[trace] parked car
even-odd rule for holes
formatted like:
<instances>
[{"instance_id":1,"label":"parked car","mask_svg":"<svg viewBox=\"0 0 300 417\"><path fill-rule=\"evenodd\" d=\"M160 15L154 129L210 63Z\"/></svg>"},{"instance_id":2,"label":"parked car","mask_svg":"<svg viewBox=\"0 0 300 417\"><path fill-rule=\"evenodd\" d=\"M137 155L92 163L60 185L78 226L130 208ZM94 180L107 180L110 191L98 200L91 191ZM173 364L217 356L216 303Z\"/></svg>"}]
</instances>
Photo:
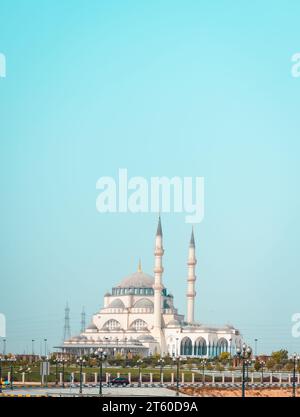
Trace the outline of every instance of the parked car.
<instances>
[{"instance_id":1,"label":"parked car","mask_svg":"<svg viewBox=\"0 0 300 417\"><path fill-rule=\"evenodd\" d=\"M110 382L110 384L111 386L118 385L126 386L129 385L129 381L128 378L124 377L119 377L112 379Z\"/></svg>"}]
</instances>

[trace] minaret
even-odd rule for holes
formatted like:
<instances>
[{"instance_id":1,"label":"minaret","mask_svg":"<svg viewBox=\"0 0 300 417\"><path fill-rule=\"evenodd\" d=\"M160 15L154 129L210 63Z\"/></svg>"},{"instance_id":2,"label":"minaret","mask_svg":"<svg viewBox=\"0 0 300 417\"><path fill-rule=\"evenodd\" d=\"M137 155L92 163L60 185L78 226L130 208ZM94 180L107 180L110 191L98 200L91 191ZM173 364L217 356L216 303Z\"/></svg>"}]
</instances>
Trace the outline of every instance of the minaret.
<instances>
[{"instance_id":1,"label":"minaret","mask_svg":"<svg viewBox=\"0 0 300 417\"><path fill-rule=\"evenodd\" d=\"M195 271L197 262L196 258L195 249L195 245L194 232L192 229L192 233L189 247L188 262L188 277L187 282L188 280L187 295L187 323L194 323L194 306L196 293L195 290L195 284L196 278Z\"/></svg>"},{"instance_id":2,"label":"minaret","mask_svg":"<svg viewBox=\"0 0 300 417\"><path fill-rule=\"evenodd\" d=\"M154 329L157 331L161 331L162 325L162 295L161 297L163 287L162 284L162 278L163 270L162 259L164 254L163 243L163 237L161 223L161 219L159 215L159 220L158 225L155 242L155 250L154 254L155 258L154 277L155 278L154 285Z\"/></svg>"}]
</instances>

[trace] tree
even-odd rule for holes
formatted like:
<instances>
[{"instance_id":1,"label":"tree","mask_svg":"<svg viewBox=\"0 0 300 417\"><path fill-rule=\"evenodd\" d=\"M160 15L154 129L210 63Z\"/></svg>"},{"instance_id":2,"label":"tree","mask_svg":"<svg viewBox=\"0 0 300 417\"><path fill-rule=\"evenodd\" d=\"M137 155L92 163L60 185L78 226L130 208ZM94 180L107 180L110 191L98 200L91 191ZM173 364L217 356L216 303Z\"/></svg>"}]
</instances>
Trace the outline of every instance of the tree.
<instances>
[{"instance_id":1,"label":"tree","mask_svg":"<svg viewBox=\"0 0 300 417\"><path fill-rule=\"evenodd\" d=\"M261 365L259 361L257 359L254 364L254 368L257 373L261 368Z\"/></svg>"},{"instance_id":2,"label":"tree","mask_svg":"<svg viewBox=\"0 0 300 417\"><path fill-rule=\"evenodd\" d=\"M272 358L271 358L267 361L266 365L267 369L272 370L274 369L275 363L274 359Z\"/></svg>"},{"instance_id":3,"label":"tree","mask_svg":"<svg viewBox=\"0 0 300 417\"><path fill-rule=\"evenodd\" d=\"M286 361L288 360L288 351L286 350L281 349L281 350L273 352L271 356L271 357L274 361L277 364L281 364Z\"/></svg>"},{"instance_id":4,"label":"tree","mask_svg":"<svg viewBox=\"0 0 300 417\"><path fill-rule=\"evenodd\" d=\"M115 360L121 361L119 360L123 360L123 356L120 352L116 353L115 357L117 359Z\"/></svg>"},{"instance_id":5,"label":"tree","mask_svg":"<svg viewBox=\"0 0 300 417\"><path fill-rule=\"evenodd\" d=\"M229 352L222 352L219 356L219 358L220 362L225 363L227 363L229 361L230 357L230 356Z\"/></svg>"}]
</instances>

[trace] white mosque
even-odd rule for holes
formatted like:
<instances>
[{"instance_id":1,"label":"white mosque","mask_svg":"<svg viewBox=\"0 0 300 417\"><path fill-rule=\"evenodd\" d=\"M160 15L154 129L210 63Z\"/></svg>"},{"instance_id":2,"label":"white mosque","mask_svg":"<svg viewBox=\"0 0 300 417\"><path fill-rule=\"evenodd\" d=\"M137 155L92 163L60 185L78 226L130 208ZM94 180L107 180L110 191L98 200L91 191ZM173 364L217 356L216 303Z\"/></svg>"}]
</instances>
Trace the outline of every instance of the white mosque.
<instances>
[{"instance_id":1,"label":"white mosque","mask_svg":"<svg viewBox=\"0 0 300 417\"><path fill-rule=\"evenodd\" d=\"M214 357L223 352L234 354L237 347L241 346L242 342L240 332L232 326L217 327L207 326L194 320L196 269L197 265L194 232L192 232L188 253L187 292L187 317L179 313L174 304L173 295L163 286L163 258L164 252L161 219L159 219L155 242L154 259L154 277L143 272L139 263L138 271L126 277L116 286L112 288L112 292L104 295L104 307L93 316L90 325L80 335L64 341L60 349L65 354L83 355L95 353L101 347L110 355L122 354L127 356L134 355L148 356L154 354L191 357Z\"/></svg>"}]
</instances>

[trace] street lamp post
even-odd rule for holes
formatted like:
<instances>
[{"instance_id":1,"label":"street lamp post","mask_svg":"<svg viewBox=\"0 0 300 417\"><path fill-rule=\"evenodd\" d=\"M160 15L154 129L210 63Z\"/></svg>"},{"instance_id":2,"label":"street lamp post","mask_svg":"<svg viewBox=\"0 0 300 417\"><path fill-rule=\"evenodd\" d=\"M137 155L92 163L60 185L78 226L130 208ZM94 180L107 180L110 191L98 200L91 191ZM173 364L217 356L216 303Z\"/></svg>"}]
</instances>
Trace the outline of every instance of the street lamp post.
<instances>
[{"instance_id":1,"label":"street lamp post","mask_svg":"<svg viewBox=\"0 0 300 417\"><path fill-rule=\"evenodd\" d=\"M297 362L300 358L298 354L298 357L296 353L294 353L293 358L293 382L292 387L293 385L293 397L296 397L296 366Z\"/></svg>"},{"instance_id":2,"label":"street lamp post","mask_svg":"<svg viewBox=\"0 0 300 417\"><path fill-rule=\"evenodd\" d=\"M176 340L176 357L179 356L179 337L177 337Z\"/></svg>"},{"instance_id":3,"label":"street lamp post","mask_svg":"<svg viewBox=\"0 0 300 417\"><path fill-rule=\"evenodd\" d=\"M263 361L260 362L261 368L261 382L263 385L264 381L264 370L265 362Z\"/></svg>"},{"instance_id":4,"label":"street lamp post","mask_svg":"<svg viewBox=\"0 0 300 417\"><path fill-rule=\"evenodd\" d=\"M138 386L141 387L141 366L143 362L140 358L137 362L139 371L139 379Z\"/></svg>"},{"instance_id":5,"label":"street lamp post","mask_svg":"<svg viewBox=\"0 0 300 417\"><path fill-rule=\"evenodd\" d=\"M179 379L180 369L180 365L181 357L177 356L178 357L173 357L173 362L176 363L176 396L179 396Z\"/></svg>"},{"instance_id":6,"label":"street lamp post","mask_svg":"<svg viewBox=\"0 0 300 417\"><path fill-rule=\"evenodd\" d=\"M256 358L258 353L257 348L258 339L256 338L254 339L255 345L255 358Z\"/></svg>"},{"instance_id":7,"label":"street lamp post","mask_svg":"<svg viewBox=\"0 0 300 417\"><path fill-rule=\"evenodd\" d=\"M46 368L47 372L46 370L45 377L45 387L48 387L48 376L49 362L50 364L48 357L49 356L45 356Z\"/></svg>"},{"instance_id":8,"label":"street lamp post","mask_svg":"<svg viewBox=\"0 0 300 417\"><path fill-rule=\"evenodd\" d=\"M205 369L207 362L206 360L202 360L201 362L202 368L202 383L204 386L205 382Z\"/></svg>"},{"instance_id":9,"label":"street lamp post","mask_svg":"<svg viewBox=\"0 0 300 417\"><path fill-rule=\"evenodd\" d=\"M249 367L252 363L251 360L246 360L246 381L248 384L249 380L249 376L248 378L249 372Z\"/></svg>"},{"instance_id":10,"label":"street lamp post","mask_svg":"<svg viewBox=\"0 0 300 417\"><path fill-rule=\"evenodd\" d=\"M162 378L163 368L165 363L164 359L160 358L158 361L158 363L160 366L160 384L162 387Z\"/></svg>"},{"instance_id":11,"label":"street lamp post","mask_svg":"<svg viewBox=\"0 0 300 417\"><path fill-rule=\"evenodd\" d=\"M125 337L124 340L124 347L125 345L124 350L124 357L125 369L127 366L127 337Z\"/></svg>"},{"instance_id":12,"label":"street lamp post","mask_svg":"<svg viewBox=\"0 0 300 417\"><path fill-rule=\"evenodd\" d=\"M98 352L99 362L99 396L102 396L102 381L103 365L103 361L106 357L107 356L106 352L104 352L102 348L99 348L97 352Z\"/></svg>"},{"instance_id":13,"label":"street lamp post","mask_svg":"<svg viewBox=\"0 0 300 417\"><path fill-rule=\"evenodd\" d=\"M62 366L62 388L65 388L65 365L67 362L67 360L63 358L62 357L59 361L59 362Z\"/></svg>"},{"instance_id":14,"label":"street lamp post","mask_svg":"<svg viewBox=\"0 0 300 417\"><path fill-rule=\"evenodd\" d=\"M106 351L107 357L110 357L111 356L111 352L110 352L109 348L108 344L109 346L109 337L104 337L105 342L106 346Z\"/></svg>"},{"instance_id":15,"label":"street lamp post","mask_svg":"<svg viewBox=\"0 0 300 417\"><path fill-rule=\"evenodd\" d=\"M55 363L55 384L57 387L58 383L58 366L59 362L58 358L56 358L52 361Z\"/></svg>"},{"instance_id":16,"label":"street lamp post","mask_svg":"<svg viewBox=\"0 0 300 417\"><path fill-rule=\"evenodd\" d=\"M17 362L16 361L16 359L14 356L8 359L8 360L10 364L10 389L13 390L14 371L13 367L13 363Z\"/></svg>"},{"instance_id":17,"label":"street lamp post","mask_svg":"<svg viewBox=\"0 0 300 417\"><path fill-rule=\"evenodd\" d=\"M2 393L2 364L5 360L5 358L4 357L0 357L0 393Z\"/></svg>"},{"instance_id":18,"label":"street lamp post","mask_svg":"<svg viewBox=\"0 0 300 417\"><path fill-rule=\"evenodd\" d=\"M245 395L245 370L246 360L251 357L252 351L251 347L246 345L245 342L242 347L242 350L241 348L237 348L236 351L239 358L241 358L242 362L242 396L244 399Z\"/></svg>"},{"instance_id":19,"label":"street lamp post","mask_svg":"<svg viewBox=\"0 0 300 417\"><path fill-rule=\"evenodd\" d=\"M81 357L76 361L77 363L80 367L80 388L79 393L82 394L82 384L83 386L82 375L83 366L86 362L85 359L84 359Z\"/></svg>"}]
</instances>

